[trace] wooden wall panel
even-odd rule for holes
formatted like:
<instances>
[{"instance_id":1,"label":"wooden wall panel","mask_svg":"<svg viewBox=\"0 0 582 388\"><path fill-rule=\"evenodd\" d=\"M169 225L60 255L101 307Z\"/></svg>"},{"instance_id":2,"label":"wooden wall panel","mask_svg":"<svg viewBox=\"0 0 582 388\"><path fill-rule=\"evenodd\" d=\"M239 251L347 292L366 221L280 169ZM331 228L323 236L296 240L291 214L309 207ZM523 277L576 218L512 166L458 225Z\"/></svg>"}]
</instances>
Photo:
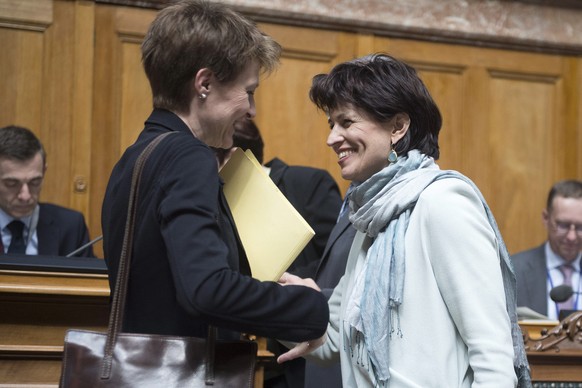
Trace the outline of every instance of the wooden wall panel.
<instances>
[{"instance_id":1,"label":"wooden wall panel","mask_svg":"<svg viewBox=\"0 0 582 388\"><path fill-rule=\"evenodd\" d=\"M125 149L133 143L143 128L144 123L152 109L152 99L150 87L141 62L141 44L149 26L156 13L151 10L135 10L127 8L121 8L116 11L116 28L118 38L121 42L121 68L116 70L120 72L122 77L119 91L121 95L121 135L119 152L120 156Z\"/></svg>"},{"instance_id":2,"label":"wooden wall panel","mask_svg":"<svg viewBox=\"0 0 582 388\"><path fill-rule=\"evenodd\" d=\"M92 143L96 151L93 155L91 165L93 178L91 196L91 230L101 232L100 214L103 197L111 170L123 151L132 143L143 128L143 124L152 109L151 94L148 83L141 65L140 44L156 12L152 10L98 5L96 9L95 44L95 54L100 64L95 69L94 103L93 110L93 129ZM96 250L97 255L102 255L102 247L98 246Z\"/></svg>"},{"instance_id":3,"label":"wooden wall panel","mask_svg":"<svg viewBox=\"0 0 582 388\"><path fill-rule=\"evenodd\" d=\"M32 31L25 29L19 29L17 25L8 27L0 24L0 42L5 60L0 61L0 77L3 81L0 90L0 126L15 124L25 126L38 133L41 123L41 98L43 66L44 30Z\"/></svg>"},{"instance_id":4,"label":"wooden wall panel","mask_svg":"<svg viewBox=\"0 0 582 388\"><path fill-rule=\"evenodd\" d=\"M72 81L72 101L71 114L72 130L70 135L72 139L71 160L69 167L73 194L68 205L85 213L87 223L92 217L90 210L90 197L88 188L91 181L91 156L94 151L91 143L92 125L93 82L94 54L94 5L89 2L75 2L74 7L75 16L74 21L74 54ZM90 230L92 239L100 234L98 230Z\"/></svg>"},{"instance_id":5,"label":"wooden wall panel","mask_svg":"<svg viewBox=\"0 0 582 388\"><path fill-rule=\"evenodd\" d=\"M328 170L336 180L343 194L350 183L341 178L336 155L326 144L329 128L326 115L316 109L309 99L308 95L312 77L320 73L327 73L336 63L356 57L357 43L355 37L344 33L305 28L301 28L261 23L260 27L283 46L281 65L277 72L262 81L256 94L257 112L256 122L260 129L265 143L265 163L276 156L288 164L310 166Z\"/></svg>"},{"instance_id":6,"label":"wooden wall panel","mask_svg":"<svg viewBox=\"0 0 582 388\"><path fill-rule=\"evenodd\" d=\"M443 128L440 136L442 168L451 168L461 171L477 183L494 212L509 249L512 253L531 247L544 241L546 234L540 216L550 186L557 180L576 176L576 167L567 161L576 159L577 152L571 145L573 138L566 135L565 123L576 121L577 109L565 109L569 91L563 86L576 81L571 72L566 71L568 59L560 56L390 39L378 37L375 48L379 51L386 51L409 62L419 69L440 108L444 118ZM441 69L451 69L448 74Z\"/></svg>"},{"instance_id":7,"label":"wooden wall panel","mask_svg":"<svg viewBox=\"0 0 582 388\"><path fill-rule=\"evenodd\" d=\"M74 22L75 16L74 3L68 2L54 2L55 22L47 29L45 38L43 74L41 123L39 136L47 152L47 171L41 197L46 201L62 204L68 207L72 188L72 180L69 173L72 164L71 151L74 146L72 142L72 123L73 101L72 95L73 87L72 81L74 57Z\"/></svg>"},{"instance_id":8,"label":"wooden wall panel","mask_svg":"<svg viewBox=\"0 0 582 388\"><path fill-rule=\"evenodd\" d=\"M431 94L440 109L443 120L443 126L439 135L440 156L438 162L442 169L447 169L452 168L457 165L459 169L463 169L462 141L463 134L461 130L463 117L462 112L459 108L463 106L464 102L465 76L465 68L461 66L451 65L439 65L424 63L419 63L411 62L410 64L416 68L420 76L431 92Z\"/></svg>"},{"instance_id":9,"label":"wooden wall panel","mask_svg":"<svg viewBox=\"0 0 582 388\"><path fill-rule=\"evenodd\" d=\"M127 147L134 143L137 137L142 130L145 122L152 110L152 98L150 86L142 67L141 60L140 42L126 42L122 45L123 65L121 97L121 134L120 147L118 151L120 156L124 152Z\"/></svg>"},{"instance_id":10,"label":"wooden wall panel","mask_svg":"<svg viewBox=\"0 0 582 388\"><path fill-rule=\"evenodd\" d=\"M582 156L580 152L582 148L582 62L581 58L571 57L566 57L563 62L564 66L563 71L567 78L568 82L564 82L565 98L562 105L559 109L559 114L563 115L564 119L563 128L557 128L556 130L561 131L568 140L567 144L569 148L564 150L566 155L565 160L566 171L565 178L573 178L582 179Z\"/></svg>"},{"instance_id":11,"label":"wooden wall panel","mask_svg":"<svg viewBox=\"0 0 582 388\"><path fill-rule=\"evenodd\" d=\"M263 78L256 95L258 115L257 120L266 142L265 157L267 161L276 155L291 164L309 165L330 170L344 191L348 184L341 179L334 154L325 144L328 130L326 117L313 106L307 95L312 75L328 71L334 63L354 56L355 38L347 39L345 34L311 29L301 29L272 25L260 25L265 31L275 37L284 47L281 67L269 77ZM151 92L141 64L140 46L148 26L155 15L155 11L97 5L96 16L96 42L95 55L103 65L95 67L93 134L92 144L96 150L92 159L92 171L91 214L100 214L100 206L111 169L125 148L134 142L151 110ZM100 230L100 218L91 217L91 230ZM314 49L311 42L316 41L323 42Z\"/></svg>"},{"instance_id":12,"label":"wooden wall panel","mask_svg":"<svg viewBox=\"0 0 582 388\"><path fill-rule=\"evenodd\" d=\"M328 129L325 114L316 110L307 97L311 79L315 74L328 72L336 63L377 51L386 51L409 62L418 69L440 107L444 120L441 136L441 167L460 170L477 183L490 203L512 252L527 248L544 240L545 232L539 218L549 186L560 178L582 178L582 158L578 155L582 145L582 114L579 108L582 98L582 61L579 57L533 53L375 36L370 33L347 32L278 24L268 21L259 26L281 43L284 49L281 66L276 73L262 80L256 96L258 113L257 120L266 142L265 160L278 156L288 163L328 169L344 192L349 184L341 178L334 153L325 145ZM49 166L42 199L81 210L87 218L92 237L100 234L101 203L111 169L125 148L133 142L151 109L151 94L141 65L140 43L157 10L115 5L96 4L93 0L0 0L0 42L3 48L0 70L3 86L0 90L0 125L15 123L29 127L40 135L47 148ZM95 251L101 255L100 243Z\"/></svg>"},{"instance_id":13,"label":"wooden wall panel","mask_svg":"<svg viewBox=\"0 0 582 388\"><path fill-rule=\"evenodd\" d=\"M488 168L481 168L480 176L487 175L486 180L493 191L488 194L493 202L500 226L505 232L508 246L514 250L528 247L537 242L541 243L545 237L545 230L542 226L541 212L545 205L545 199L550 186L555 179L554 164L559 163L560 155L552 150L559 131L552 131L552 128L559 128L558 119L554 117L556 104L555 99L556 79L552 77L544 77L524 79L519 74L490 72L489 89L491 96L503 96L502 100L491 103L487 111L490 127L485 146L489 151L489 159L484 161ZM532 242L532 234L538 239Z\"/></svg>"},{"instance_id":14,"label":"wooden wall panel","mask_svg":"<svg viewBox=\"0 0 582 388\"><path fill-rule=\"evenodd\" d=\"M7 0L0 0L0 44L2 48L2 59L0 63L0 77L2 84L0 91L0 126L4 126L14 124L28 127L38 135L41 127L41 123L43 80L43 70L46 64L44 54L47 44L46 31L53 22L53 0L40 0L36 2L25 0L17 3Z\"/></svg>"},{"instance_id":15,"label":"wooden wall panel","mask_svg":"<svg viewBox=\"0 0 582 388\"><path fill-rule=\"evenodd\" d=\"M88 196L86 192L88 181L90 154L92 67L93 2L83 2L42 0L24 0L20 1L0 0L0 39L3 49L3 59L0 63L0 76L4 84L0 91L0 126L14 124L28 127L39 136L47 152L48 168L40 200L74 208L88 215Z\"/></svg>"},{"instance_id":16,"label":"wooden wall panel","mask_svg":"<svg viewBox=\"0 0 582 388\"><path fill-rule=\"evenodd\" d=\"M281 67L269 77L263 78L256 95L258 115L257 122L265 139L265 160L276 156L291 164L307 165L327 169L332 173L344 192L348 184L340 176L335 155L325 144L328 132L327 120L324 114L316 109L307 96L312 76L329 70L334 63L353 57L356 46L354 37L348 37L344 34L311 29L301 29L266 24L260 26L285 47ZM92 143L96 151L92 160L92 171L91 214L100 214L100 208L109 173L122 152L132 143L143 127L143 123L149 114L152 106L150 89L141 64L140 44L151 21L155 15L155 11L97 5L96 16L96 42L95 55L103 65L95 67L94 106L93 126L95 130ZM91 217L91 230L100 230L100 218ZM311 45L313 41L322 42L315 48Z\"/></svg>"}]
</instances>

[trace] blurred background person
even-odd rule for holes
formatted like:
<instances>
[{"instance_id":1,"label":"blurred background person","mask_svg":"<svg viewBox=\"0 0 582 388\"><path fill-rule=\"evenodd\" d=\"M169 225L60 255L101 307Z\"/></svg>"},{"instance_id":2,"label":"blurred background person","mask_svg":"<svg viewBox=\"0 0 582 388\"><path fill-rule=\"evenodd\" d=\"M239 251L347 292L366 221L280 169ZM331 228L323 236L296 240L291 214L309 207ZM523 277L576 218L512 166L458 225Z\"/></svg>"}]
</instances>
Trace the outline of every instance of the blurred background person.
<instances>
[{"instance_id":1,"label":"blurred background person","mask_svg":"<svg viewBox=\"0 0 582 388\"><path fill-rule=\"evenodd\" d=\"M552 319L559 319L561 310L568 311L581 309L582 304L580 297L581 288L580 264L582 248L582 181L576 180L565 180L555 183L549 191L546 207L542 212L542 220L547 232L547 241L535 248L517 253L512 256L517 278L517 306L525 306ZM550 296L550 291L555 287L564 284L571 287L575 293L562 303L555 303Z\"/></svg>"},{"instance_id":2,"label":"blurred background person","mask_svg":"<svg viewBox=\"0 0 582 388\"><path fill-rule=\"evenodd\" d=\"M77 211L53 204L39 202L43 182L47 167L45 150L40 141L33 132L26 128L17 126L7 126L0 129L0 224L2 236L1 241L3 253L9 253L33 255L50 255L65 256L89 242L89 234L83 214ZM93 257L93 249L89 247L77 254L77 256Z\"/></svg>"},{"instance_id":3,"label":"blurred background person","mask_svg":"<svg viewBox=\"0 0 582 388\"><path fill-rule=\"evenodd\" d=\"M338 186L332 176L325 170L306 166L288 165L280 159L275 158L264 164L264 143L259 129L254 120L239 120L235 125L232 148L227 150L217 150L220 165L224 165L235 149L250 150L282 193L313 229L316 234L301 252L290 266L288 272L307 278L314 278L318 267L324 254L325 248L331 233L336 223L342 202ZM267 369L265 375L265 388L300 388L304 386L304 377L305 359L299 358L289 363L274 366ZM277 341L269 340L268 349L277 355L285 351Z\"/></svg>"},{"instance_id":4,"label":"blurred background person","mask_svg":"<svg viewBox=\"0 0 582 388\"><path fill-rule=\"evenodd\" d=\"M315 75L309 95L317 107L327 113L331 130L327 142L337 155L342 177L357 185L350 195L350 220L357 231L351 248L345 274L329 299L330 319L326 335L318 340L301 343L278 359L279 363L303 355L324 361L341 361L343 387L419 386L424 387L470 387L476 385L498 387L531 386L521 331L517 323L515 277L507 250L490 210L477 187L466 177L455 171L442 171L435 162L439 155L438 136L442 122L439 110L422 81L412 67L388 55L377 54L338 64L329 74ZM303 284L307 281L286 273L281 279L282 284Z\"/></svg>"},{"instance_id":5,"label":"blurred background person","mask_svg":"<svg viewBox=\"0 0 582 388\"><path fill-rule=\"evenodd\" d=\"M347 192L338 217L337 222L331 232L323 254L318 264L314 279L317 285L321 288L321 292L329 299L344 273L349 253L356 231L349 219L349 195L355 186L351 184ZM338 387L342 387L341 366L339 362L331 363L327 365L320 365L310 360L306 360L305 365L305 388Z\"/></svg>"},{"instance_id":6,"label":"blurred background person","mask_svg":"<svg viewBox=\"0 0 582 388\"><path fill-rule=\"evenodd\" d=\"M233 146L245 150L251 150L275 184L294 207L314 230L316 234L291 265L288 271L303 277L313 278L331 231L337 220L342 201L338 186L332 176L325 170L307 166L288 165L278 157L264 163L264 143L259 129L253 120L243 120L236 123L233 139Z\"/></svg>"},{"instance_id":7,"label":"blurred background person","mask_svg":"<svg viewBox=\"0 0 582 388\"><path fill-rule=\"evenodd\" d=\"M231 148L235 122L256 116L254 96L261 72L273 70L278 64L281 48L273 39L260 31L255 24L221 3L192 0L173 3L160 11L150 26L142 44L142 62L152 90L154 108L136 142L126 150L112 171L102 207L103 245L108 268L111 289L115 287L124 232L132 173L135 161L144 148L160 134L174 133L163 140L150 156L142 172L131 266L123 326L125 332L201 337L206 338L209 325L217 327L221 338L239 339L242 333L275 338L315 339L325 331L328 314L327 303L313 281L309 287L282 287L275 282L262 282L252 278L248 261L241 243L223 192L215 154L210 147Z\"/></svg>"},{"instance_id":8,"label":"blurred background person","mask_svg":"<svg viewBox=\"0 0 582 388\"><path fill-rule=\"evenodd\" d=\"M331 231L321 258L317 266L314 279L316 284L321 288L321 292L329 299L335 287L339 282L345 271L348 258L356 230L350 222L349 215L349 195L355 186L352 184L348 189L338 217L337 222ZM339 362L331 363L327 365L319 365L309 360L305 360L305 388L318 388L328 386L341 388L342 384L341 367Z\"/></svg>"}]
</instances>

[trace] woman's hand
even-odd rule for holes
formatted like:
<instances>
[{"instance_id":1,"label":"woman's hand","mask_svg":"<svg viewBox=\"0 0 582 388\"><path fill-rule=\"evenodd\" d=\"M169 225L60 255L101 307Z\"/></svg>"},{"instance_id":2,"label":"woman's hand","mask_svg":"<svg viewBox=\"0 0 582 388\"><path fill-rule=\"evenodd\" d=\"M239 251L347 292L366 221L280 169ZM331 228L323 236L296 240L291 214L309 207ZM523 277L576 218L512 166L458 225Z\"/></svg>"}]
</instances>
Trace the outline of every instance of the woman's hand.
<instances>
[{"instance_id":1,"label":"woman's hand","mask_svg":"<svg viewBox=\"0 0 582 388\"><path fill-rule=\"evenodd\" d=\"M277 358L277 362L280 364L284 362L292 360L312 352L319 347L323 345L326 339L326 334L323 336L317 339L297 344L293 349L291 349L287 352L282 354Z\"/></svg>"},{"instance_id":2,"label":"woman's hand","mask_svg":"<svg viewBox=\"0 0 582 388\"><path fill-rule=\"evenodd\" d=\"M317 285L313 279L309 278L302 278L292 274L285 272L280 278L278 282L279 284L284 286L289 285L299 285L309 287L314 289L317 291L322 291Z\"/></svg>"}]
</instances>

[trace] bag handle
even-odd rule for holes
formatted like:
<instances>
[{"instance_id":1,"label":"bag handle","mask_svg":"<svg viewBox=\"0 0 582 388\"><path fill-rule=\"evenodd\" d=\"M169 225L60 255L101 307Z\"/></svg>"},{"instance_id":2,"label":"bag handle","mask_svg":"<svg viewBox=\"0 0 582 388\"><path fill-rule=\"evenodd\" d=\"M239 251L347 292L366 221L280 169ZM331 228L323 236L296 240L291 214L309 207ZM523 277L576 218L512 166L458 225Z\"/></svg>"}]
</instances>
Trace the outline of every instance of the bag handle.
<instances>
[{"instance_id":1,"label":"bag handle","mask_svg":"<svg viewBox=\"0 0 582 388\"><path fill-rule=\"evenodd\" d=\"M176 132L169 132L158 136L142 151L135 162L132 174L132 179L129 196L128 211L124 233L124 237L121 251L117 278L113 294L112 303L107 333L107 336L101 368L101 379L109 379L111 375L112 364L113 360L113 353L118 336L121 331L130 269L130 262L133 246L133 238L137 207L139 187L144 166L148 158L160 142L167 136ZM208 331L208 337L206 345L205 380L206 385L214 385L214 354L216 335L216 328L211 326Z\"/></svg>"},{"instance_id":2,"label":"bag handle","mask_svg":"<svg viewBox=\"0 0 582 388\"><path fill-rule=\"evenodd\" d=\"M139 190L139 186L144 165L150 155L160 142L167 136L176 132L168 132L157 137L142 151L135 163L133 171L129 197L128 211L117 277L112 300L112 305L110 314L103 360L101 367L101 379L109 379L111 375L114 348L117 341L118 334L121 332L121 328L126 297L130 265L130 261L133 245L133 238ZM206 350L207 355L205 367L206 371L206 385L214 385L214 349L216 334L216 328L210 327L208 333L208 338Z\"/></svg>"},{"instance_id":3,"label":"bag handle","mask_svg":"<svg viewBox=\"0 0 582 388\"><path fill-rule=\"evenodd\" d=\"M113 352L123 320L123 314L126 296L130 264L133 242L133 234L135 223L137 203L139 191L139 186L144 165L150 155L160 142L167 136L175 132L169 132L158 136L144 149L138 157L134 165L129 196L128 210L121 253L119 262L118 273L112 299L112 305L110 314L103 360L101 367L101 379L110 379L113 356Z\"/></svg>"}]
</instances>

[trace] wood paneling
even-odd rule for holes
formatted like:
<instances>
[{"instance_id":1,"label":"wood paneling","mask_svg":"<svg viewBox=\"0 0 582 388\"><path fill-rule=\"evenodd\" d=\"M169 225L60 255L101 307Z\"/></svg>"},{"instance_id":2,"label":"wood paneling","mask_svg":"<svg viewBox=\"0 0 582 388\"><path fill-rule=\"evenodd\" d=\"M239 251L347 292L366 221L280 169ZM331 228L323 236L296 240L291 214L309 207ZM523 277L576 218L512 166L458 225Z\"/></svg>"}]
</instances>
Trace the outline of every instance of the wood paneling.
<instances>
[{"instance_id":1,"label":"wood paneling","mask_svg":"<svg viewBox=\"0 0 582 388\"><path fill-rule=\"evenodd\" d=\"M578 155L582 145L582 114L578 111L582 100L582 60L578 57L496 49L376 36L369 32L337 31L264 22L259 26L281 43L284 48L281 67L273 74L263 79L256 95L258 115L256 119L265 139L265 160L276 156L291 164L305 165L328 169L344 192L348 185L340 176L335 156L325 144L328 132L325 114L316 110L307 97L312 78L315 74L328 72L335 63L377 51L386 51L409 62L418 69L442 111L444 122L441 138L441 167L460 170L476 182L492 207L511 252L534 246L544 240L545 232L539 217L549 188L559 178L582 178L582 158ZM99 236L101 203L111 169L125 148L134 141L151 109L151 93L141 65L140 43L157 10L97 3L87 0L0 0L0 39L4 54L0 62L0 76L4 83L0 91L0 125L15 123L29 127L40 135L47 149L49 166L42 199L84 211L93 237ZM95 250L101 256L101 243Z\"/></svg>"},{"instance_id":2,"label":"wood paneling","mask_svg":"<svg viewBox=\"0 0 582 388\"><path fill-rule=\"evenodd\" d=\"M376 42L376 50L388 52L411 63L417 68L441 109L444 122L440 137L441 153L440 167L459 170L474 180L480 188L492 209L511 253L531 247L544 241L546 232L541 221L541 214L550 186L559 179L578 176L576 165L567 161L576 159L576 134L566 129L566 123L578 121L576 109L564 109L571 92L564 86L577 82L569 68L571 59L556 55L540 54L379 38Z\"/></svg>"},{"instance_id":3,"label":"wood paneling","mask_svg":"<svg viewBox=\"0 0 582 388\"><path fill-rule=\"evenodd\" d=\"M96 152L92 154L91 172L94 177L91 187L91 211L97 217L91 217L90 224L91 231L101 231L100 216L103 197L110 172L123 151L134 142L152 108L151 94L148 83L141 65L140 46L148 27L155 15L155 11L123 7L97 6L95 18L95 53L100 65L95 67L94 103L93 108L93 126L92 143ZM102 248L99 244L95 253L102 255Z\"/></svg>"},{"instance_id":4,"label":"wood paneling","mask_svg":"<svg viewBox=\"0 0 582 388\"><path fill-rule=\"evenodd\" d=\"M257 112L256 122L260 129L265 143L265 163L276 156L288 164L312 166L328 170L340 185L341 191L345 192L349 183L341 178L336 155L326 145L329 128L324 112L319 112L309 99L308 95L312 77L317 74L328 72L335 63L351 59L356 56L357 44L355 37L339 32L265 24L259 26L283 46L283 52L281 65L277 72L262 81L256 94Z\"/></svg>"},{"instance_id":5,"label":"wood paneling","mask_svg":"<svg viewBox=\"0 0 582 388\"><path fill-rule=\"evenodd\" d=\"M4 126L14 123L29 127L38 133L41 123L41 97L43 73L43 58L44 40L43 31L33 31L25 29L19 29L15 26L8 27L0 25L0 43L1 41L4 60L0 61L0 76L3 81L0 90L0 103L2 107L0 111L0 125Z\"/></svg>"},{"instance_id":6,"label":"wood paneling","mask_svg":"<svg viewBox=\"0 0 582 388\"><path fill-rule=\"evenodd\" d=\"M8 270L0 269L0 309L3 313L0 323L0 387L32 387L36 386L57 387L60 376L62 352L66 330L73 327L88 330L105 331L108 322L109 304L109 287L106 275L75 273L41 272L22 270Z\"/></svg>"},{"instance_id":7,"label":"wood paneling","mask_svg":"<svg viewBox=\"0 0 582 388\"><path fill-rule=\"evenodd\" d=\"M41 126L42 95L43 87L43 71L45 67L46 32L48 27L53 23L53 0L40 0L34 4L31 0L25 0L17 3L5 0L0 2L0 42L2 46L2 60L0 60L0 77L2 84L0 91L0 126L12 124L17 124L29 127L38 134Z\"/></svg>"},{"instance_id":8,"label":"wood paneling","mask_svg":"<svg viewBox=\"0 0 582 388\"><path fill-rule=\"evenodd\" d=\"M256 95L258 124L265 140L265 161L276 156L291 164L313 166L329 170L345 193L349 183L341 179L335 155L325 144L329 129L324 112L318 112L307 96L313 75L328 72L336 63L383 50L416 66L439 106L444 119L441 135L441 167L459 170L475 181L490 204L511 253L542 243L546 235L540 217L549 187L557 180L565 178L582 178L582 111L582 58L574 56L545 54L524 51L525 43L516 51L486 48L475 45L448 44L373 35L374 25L359 30L316 26L313 20L309 27L272 22L255 9L252 14L265 21L259 26L282 44L284 50L280 68L272 75L263 79ZM80 210L87 218L92 238L100 235L101 203L110 172L123 150L135 140L151 110L151 93L141 65L140 44L157 10L100 3L92 0L0 0L0 42L3 54L0 58L0 126L16 124L28 127L40 136L48 152L48 170L41 199ZM0 338L16 337L21 348L20 327L31 315L41 326L25 327L35 342L45 334L52 339L29 351L45 358L60 354L55 348L62 345L63 323L42 321L56 308L55 300L17 301L11 296L17 291L4 291L1 305L11 312L0 326ZM49 369L37 368L39 376L28 376L28 382L53 381L60 371L60 363L57 359ZM0 363L0 375L16 373L8 363ZM7 355L16 343L5 342L1 350ZM81 313L86 322L96 322L93 316ZM53 325L58 328L58 333L43 328ZM102 249L99 243L94 251L102 256ZM101 301L98 307L102 313L106 306ZM90 280L83 279L84 287L89 287Z\"/></svg>"},{"instance_id":9,"label":"wood paneling","mask_svg":"<svg viewBox=\"0 0 582 388\"><path fill-rule=\"evenodd\" d=\"M69 206L82 211L86 216L88 222L93 218L90 209L90 200L88 188L91 181L91 155L94 150L91 143L92 125L93 79L93 69L95 61L93 40L94 22L94 5L89 2L75 2L74 7L74 56L72 80L72 130L70 135L72 139L71 160L69 165L70 177L72 181L72 195L69 202ZM90 228L92 238L99 235L96 230Z\"/></svg>"},{"instance_id":10,"label":"wood paneling","mask_svg":"<svg viewBox=\"0 0 582 388\"><path fill-rule=\"evenodd\" d=\"M0 76L4 84L0 91L0 126L15 124L29 128L39 136L46 149L48 168L40 200L74 208L90 217L86 187L89 181L90 153L92 77L93 57L93 2L83 2L42 0L26 0L18 1L2 0L0 4L0 39L3 49L3 58L0 62Z\"/></svg>"},{"instance_id":11,"label":"wood paneling","mask_svg":"<svg viewBox=\"0 0 582 388\"><path fill-rule=\"evenodd\" d=\"M109 319L109 284L106 275L77 272L44 272L32 270L8 270L0 267L0 311L11 313L2 315L0 322L0 387L24 388L39 387L57 387L60 378L64 339L67 330L71 328L102 332L106 332ZM274 362L272 353L266 350L266 339L253 337L258 343L258 360L255 372L255 388L263 388L264 367Z\"/></svg>"}]
</instances>

